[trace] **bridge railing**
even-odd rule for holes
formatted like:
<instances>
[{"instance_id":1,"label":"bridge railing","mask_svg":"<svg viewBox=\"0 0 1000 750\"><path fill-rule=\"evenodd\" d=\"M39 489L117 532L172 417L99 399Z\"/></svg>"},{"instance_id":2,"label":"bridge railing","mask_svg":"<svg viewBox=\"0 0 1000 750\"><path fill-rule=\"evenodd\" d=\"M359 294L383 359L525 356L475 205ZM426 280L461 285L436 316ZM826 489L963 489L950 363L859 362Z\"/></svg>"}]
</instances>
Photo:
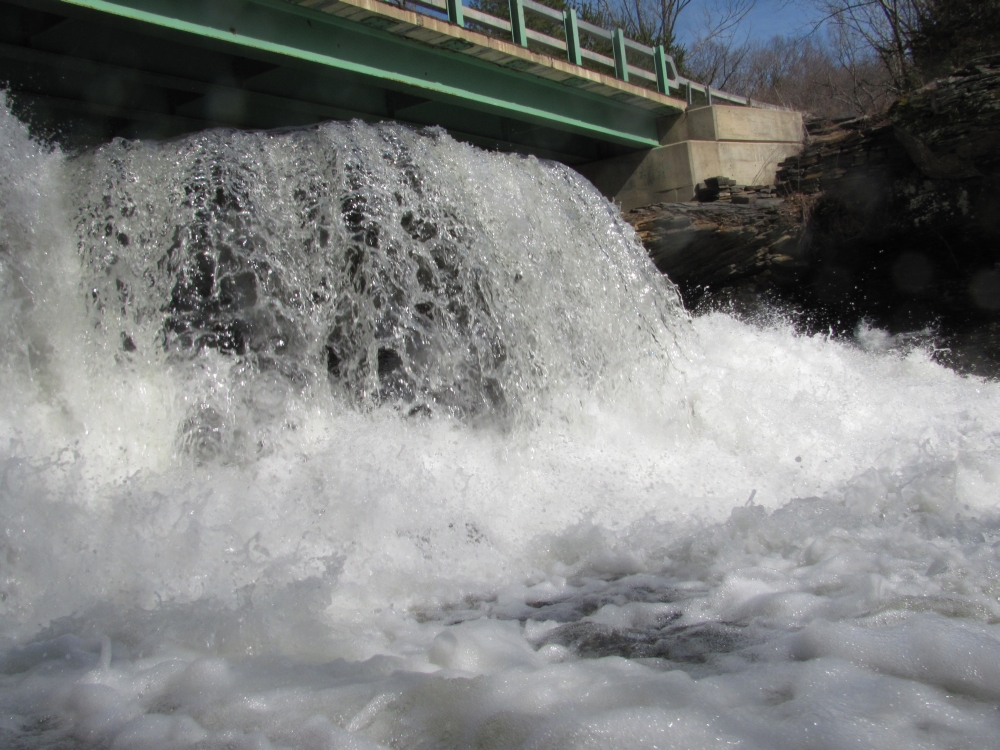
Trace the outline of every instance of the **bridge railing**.
<instances>
[{"instance_id":1,"label":"bridge railing","mask_svg":"<svg viewBox=\"0 0 1000 750\"><path fill-rule=\"evenodd\" d=\"M446 15L449 21L464 28L467 21L509 37L514 44L527 48L531 42L549 52L564 55L569 62L581 66L588 62L599 70L603 69L621 80L652 88L663 94L683 98L690 104L712 104L716 102L745 106L772 107L742 96L722 91L679 75L673 57L666 53L662 45L651 47L625 37L621 29L606 29L581 19L573 7L560 11L532 0L509 0L510 20L494 16L463 5L461 0L406 0L406 5L435 16ZM531 29L526 22L526 13L562 25L563 39ZM612 56L603 55L580 43L582 34L611 45ZM641 66L628 62L628 51L645 63Z\"/></svg>"}]
</instances>

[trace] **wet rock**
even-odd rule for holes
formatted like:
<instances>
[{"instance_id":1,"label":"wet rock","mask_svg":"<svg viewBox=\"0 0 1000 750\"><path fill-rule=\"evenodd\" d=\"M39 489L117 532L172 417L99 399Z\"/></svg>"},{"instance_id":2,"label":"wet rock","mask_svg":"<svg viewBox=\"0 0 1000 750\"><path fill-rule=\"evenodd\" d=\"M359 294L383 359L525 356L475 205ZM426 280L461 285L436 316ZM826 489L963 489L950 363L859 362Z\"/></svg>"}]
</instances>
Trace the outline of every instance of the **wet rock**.
<instances>
[{"instance_id":1,"label":"wet rock","mask_svg":"<svg viewBox=\"0 0 1000 750\"><path fill-rule=\"evenodd\" d=\"M690 307L697 304L706 291L763 274L787 277L790 283L795 279L800 265L803 226L798 209L793 203L772 199L759 199L752 205L741 206L723 202L675 204L662 203L633 210L625 216L635 229L657 267L679 285L686 304Z\"/></svg>"},{"instance_id":2,"label":"wet rock","mask_svg":"<svg viewBox=\"0 0 1000 750\"><path fill-rule=\"evenodd\" d=\"M547 633L539 645L556 644L569 648L583 658L597 658L617 656L629 659L648 658L664 659L681 664L704 664L718 655L734 652L758 642L744 624L711 622L694 625L673 625L674 619L668 618L657 627L645 628L616 628L586 620L561 626Z\"/></svg>"},{"instance_id":3,"label":"wet rock","mask_svg":"<svg viewBox=\"0 0 1000 750\"><path fill-rule=\"evenodd\" d=\"M1000 283L994 284L1000 253L1000 57L979 61L896 102L884 120L874 123L859 120L811 124L812 141L800 155L787 160L778 169L779 190L785 195L810 194L815 198L808 216L806 257L810 270L796 301L827 311L831 324L851 328L862 316L897 331L938 325L948 336L994 322L1000 312Z\"/></svg>"},{"instance_id":4,"label":"wet rock","mask_svg":"<svg viewBox=\"0 0 1000 750\"><path fill-rule=\"evenodd\" d=\"M774 187L769 185L737 185L733 179L723 176L717 176L706 179L704 183L700 183L696 186L695 199L699 202L728 202L745 205L751 204L760 198L766 199L776 197Z\"/></svg>"}]
</instances>

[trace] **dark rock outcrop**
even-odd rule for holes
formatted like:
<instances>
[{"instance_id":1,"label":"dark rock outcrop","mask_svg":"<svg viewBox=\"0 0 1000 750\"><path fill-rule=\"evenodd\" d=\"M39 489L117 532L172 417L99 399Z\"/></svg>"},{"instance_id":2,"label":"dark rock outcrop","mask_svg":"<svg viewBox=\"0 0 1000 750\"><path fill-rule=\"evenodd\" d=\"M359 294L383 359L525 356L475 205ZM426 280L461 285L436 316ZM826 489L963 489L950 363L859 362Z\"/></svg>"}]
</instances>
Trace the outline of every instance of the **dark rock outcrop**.
<instances>
[{"instance_id":1,"label":"dark rock outcrop","mask_svg":"<svg viewBox=\"0 0 1000 750\"><path fill-rule=\"evenodd\" d=\"M896 135L922 173L931 179L962 179L979 178L1000 173L1000 55L970 64L944 80L930 83L913 95L897 101L889 111Z\"/></svg>"},{"instance_id":2,"label":"dark rock outcrop","mask_svg":"<svg viewBox=\"0 0 1000 750\"><path fill-rule=\"evenodd\" d=\"M695 304L706 291L762 274L793 278L798 270L802 230L801 215L792 202L777 200L760 200L752 205L736 205L729 203L663 203L633 210L626 217L636 230L654 262L661 271L677 282L688 305Z\"/></svg>"},{"instance_id":3,"label":"dark rock outcrop","mask_svg":"<svg viewBox=\"0 0 1000 750\"><path fill-rule=\"evenodd\" d=\"M979 61L898 101L882 123L841 123L826 129L798 156L785 162L779 172L780 187L785 194L813 193L816 200L807 220L805 258L811 269L799 296L831 311L849 325L860 315L899 331L933 325L959 330L1000 320L1000 107L1000 57Z\"/></svg>"}]
</instances>

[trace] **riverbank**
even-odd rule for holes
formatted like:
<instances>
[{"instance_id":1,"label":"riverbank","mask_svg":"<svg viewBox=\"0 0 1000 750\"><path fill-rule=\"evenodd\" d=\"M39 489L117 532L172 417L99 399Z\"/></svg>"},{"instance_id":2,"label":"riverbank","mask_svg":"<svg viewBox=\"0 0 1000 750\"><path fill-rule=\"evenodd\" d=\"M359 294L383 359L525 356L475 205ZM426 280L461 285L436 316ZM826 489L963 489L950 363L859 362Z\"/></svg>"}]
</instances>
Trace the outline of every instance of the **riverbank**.
<instances>
[{"instance_id":1,"label":"riverbank","mask_svg":"<svg viewBox=\"0 0 1000 750\"><path fill-rule=\"evenodd\" d=\"M658 267L678 284L689 310L726 308L746 317L777 309L793 316L804 329L851 335L861 326L875 326L904 341L934 341L936 357L963 372L992 376L1000 374L1000 161L1000 56L978 60L896 102L884 116L873 120L811 121L804 152L781 163L775 185L779 199L763 194L728 198L707 186L699 203L649 205L626 214Z\"/></svg>"}]
</instances>

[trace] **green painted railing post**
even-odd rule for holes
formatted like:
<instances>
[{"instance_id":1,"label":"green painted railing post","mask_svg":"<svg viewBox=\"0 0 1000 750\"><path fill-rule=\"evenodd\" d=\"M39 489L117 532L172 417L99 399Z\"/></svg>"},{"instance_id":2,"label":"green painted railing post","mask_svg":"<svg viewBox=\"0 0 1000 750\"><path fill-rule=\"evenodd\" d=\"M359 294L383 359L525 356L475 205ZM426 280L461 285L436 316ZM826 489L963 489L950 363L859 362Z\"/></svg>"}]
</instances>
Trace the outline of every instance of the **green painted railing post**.
<instances>
[{"instance_id":1,"label":"green painted railing post","mask_svg":"<svg viewBox=\"0 0 1000 750\"><path fill-rule=\"evenodd\" d=\"M571 7L564 10L564 25L567 48L567 58L570 63L580 66L582 64L577 13L575 9Z\"/></svg>"},{"instance_id":2,"label":"green painted railing post","mask_svg":"<svg viewBox=\"0 0 1000 750\"><path fill-rule=\"evenodd\" d=\"M626 55L624 35L622 29L614 29L612 39L616 78L626 82L628 81L628 65Z\"/></svg>"},{"instance_id":3,"label":"green painted railing post","mask_svg":"<svg viewBox=\"0 0 1000 750\"><path fill-rule=\"evenodd\" d=\"M461 27L465 26L462 0L447 0L447 9L449 21Z\"/></svg>"},{"instance_id":4,"label":"green painted railing post","mask_svg":"<svg viewBox=\"0 0 1000 750\"><path fill-rule=\"evenodd\" d=\"M670 80L667 69L666 55L663 45L658 45L654 51L654 65L657 81L657 89L659 93L667 95L670 93L669 80Z\"/></svg>"},{"instance_id":5,"label":"green painted railing post","mask_svg":"<svg viewBox=\"0 0 1000 750\"><path fill-rule=\"evenodd\" d=\"M521 0L509 0L510 18L512 35L512 39L514 43L523 47L528 47L528 41L526 31L524 11L523 5Z\"/></svg>"}]
</instances>

